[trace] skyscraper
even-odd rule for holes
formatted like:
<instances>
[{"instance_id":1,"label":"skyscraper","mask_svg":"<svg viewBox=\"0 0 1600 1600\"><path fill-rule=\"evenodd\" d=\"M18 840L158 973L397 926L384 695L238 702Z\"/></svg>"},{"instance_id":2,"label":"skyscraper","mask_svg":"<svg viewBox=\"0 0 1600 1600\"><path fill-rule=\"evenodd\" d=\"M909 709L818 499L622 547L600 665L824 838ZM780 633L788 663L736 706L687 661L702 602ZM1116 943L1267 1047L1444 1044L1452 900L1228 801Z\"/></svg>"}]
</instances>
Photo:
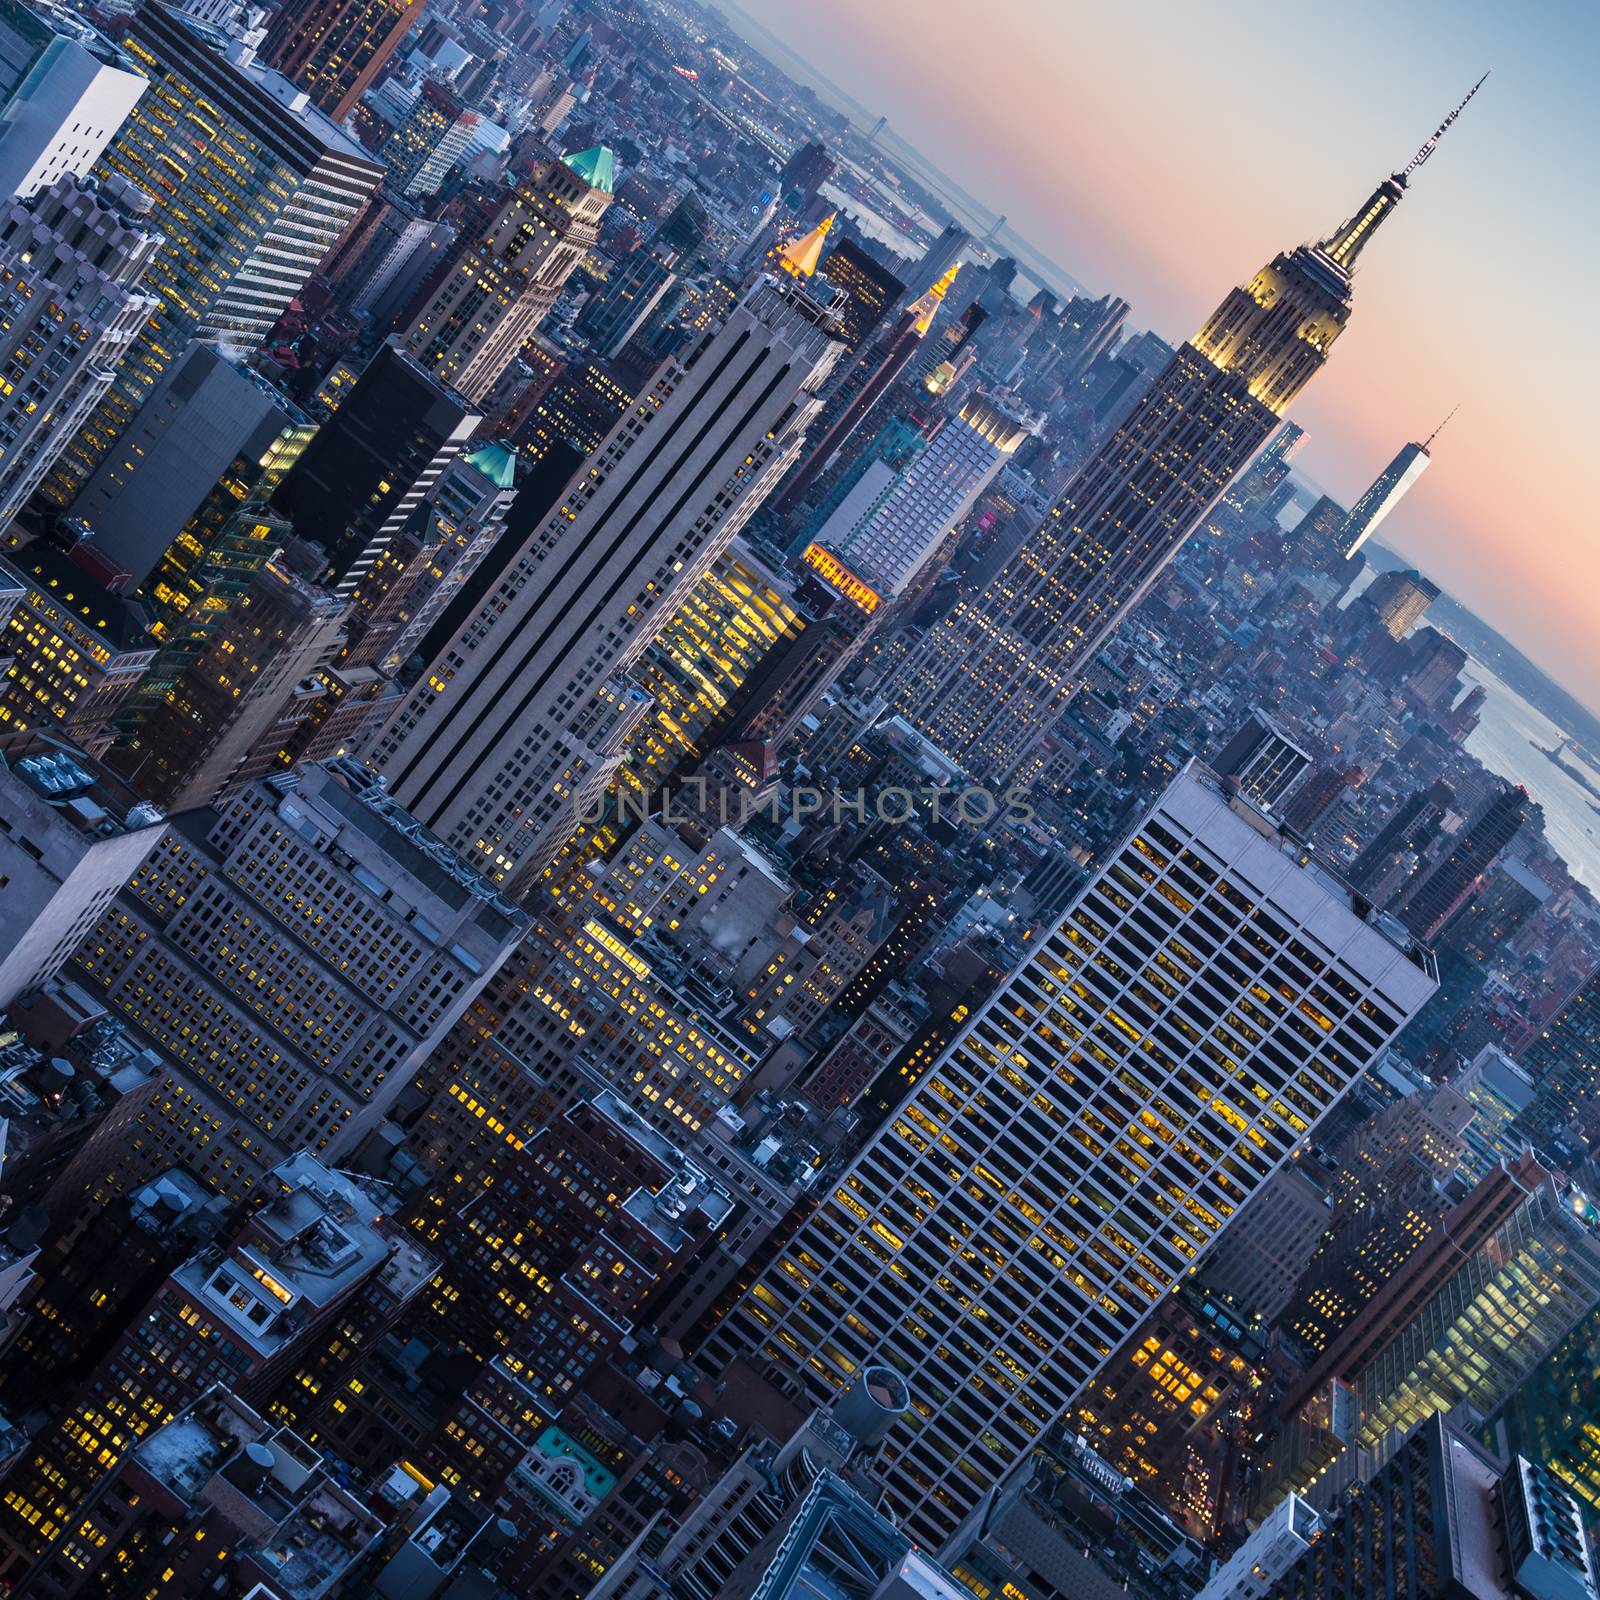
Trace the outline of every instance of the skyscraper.
<instances>
[{"instance_id":1,"label":"skyscraper","mask_svg":"<svg viewBox=\"0 0 1600 1600\"><path fill-rule=\"evenodd\" d=\"M0 0L0 194L25 199L64 176L86 176L145 89L147 82L118 47L70 9L53 7L36 9L18 0Z\"/></svg>"},{"instance_id":2,"label":"skyscraper","mask_svg":"<svg viewBox=\"0 0 1600 1600\"><path fill-rule=\"evenodd\" d=\"M1405 169L1382 181L1358 211L1323 241L1281 253L1227 299L1171 361L1125 420L1072 480L1040 529L983 591L962 597L897 674L889 693L898 711L979 779L1013 773L1030 744L1056 720L1101 641L1168 562L1232 478L1256 455L1292 402L1321 368L1352 313L1353 272L1362 251L1404 195L1410 176L1430 155L1459 106Z\"/></svg>"},{"instance_id":3,"label":"skyscraper","mask_svg":"<svg viewBox=\"0 0 1600 1600\"><path fill-rule=\"evenodd\" d=\"M349 590L358 586L398 526L419 505L445 468L462 452L481 418L456 392L392 343L380 349L330 420L323 425L272 495L272 508L290 520L300 537L320 544L326 552L331 580Z\"/></svg>"},{"instance_id":4,"label":"skyscraper","mask_svg":"<svg viewBox=\"0 0 1600 1600\"><path fill-rule=\"evenodd\" d=\"M123 43L129 58L152 83L94 167L96 177L119 176L156 199L147 224L164 237L142 284L161 301L117 370L112 386L47 478L46 491L56 505L66 505L113 446L172 361L195 336L247 351L259 343L379 182L384 169L321 113L306 104L288 80L257 62L224 35L153 0L142 0ZM206 130L184 162L173 161L173 129L182 124Z\"/></svg>"},{"instance_id":5,"label":"skyscraper","mask_svg":"<svg viewBox=\"0 0 1600 1600\"><path fill-rule=\"evenodd\" d=\"M7 388L0 402L0 535L4 531L112 381L113 370L157 302L136 289L161 239L147 227L150 198L126 185L62 177L28 203L15 199L0 214L0 285L9 300L0 346ZM60 315L63 302L75 307L71 320Z\"/></svg>"},{"instance_id":6,"label":"skyscraper","mask_svg":"<svg viewBox=\"0 0 1600 1600\"><path fill-rule=\"evenodd\" d=\"M649 703L617 679L754 509L796 452L837 349L831 321L800 285L757 278L727 322L680 361L669 361L569 485L565 497L409 696L371 756L400 801L497 880L521 885L578 824L573 805L583 788L606 782L620 760L623 721L636 728Z\"/></svg>"},{"instance_id":7,"label":"skyscraper","mask_svg":"<svg viewBox=\"0 0 1600 1600\"><path fill-rule=\"evenodd\" d=\"M1431 941L1464 903L1490 867L1528 819L1530 803L1526 790L1518 786L1502 791L1464 833L1445 858L1416 885L1399 910L1400 919L1419 940Z\"/></svg>"},{"instance_id":8,"label":"skyscraper","mask_svg":"<svg viewBox=\"0 0 1600 1600\"><path fill-rule=\"evenodd\" d=\"M883 1460L890 1507L914 1537L937 1546L1065 1407L1435 988L1427 956L1372 924L1327 877L1297 861L1256 810L1229 798L1211 773L1191 763L889 1119L713 1338L714 1355L756 1344L758 1357L812 1397L828 1398L866 1362L887 1362L908 1378L913 1410Z\"/></svg>"},{"instance_id":9,"label":"skyscraper","mask_svg":"<svg viewBox=\"0 0 1600 1600\"><path fill-rule=\"evenodd\" d=\"M1575 1124L1592 1139L1600 1132L1600 971L1590 977L1525 1053L1522 1064L1535 1086L1534 1099L1517 1121L1517 1131L1545 1150L1556 1135Z\"/></svg>"},{"instance_id":10,"label":"skyscraper","mask_svg":"<svg viewBox=\"0 0 1600 1600\"><path fill-rule=\"evenodd\" d=\"M299 4L282 6L274 16L261 50L272 67L303 87L321 110L334 120L342 120L374 81L408 30L421 17L424 0L305 0Z\"/></svg>"},{"instance_id":11,"label":"skyscraper","mask_svg":"<svg viewBox=\"0 0 1600 1600\"><path fill-rule=\"evenodd\" d=\"M610 203L615 170L612 153L603 147L540 163L504 200L486 230L442 278L404 334L405 347L438 378L475 402L487 395L554 304L568 276L596 237L600 219Z\"/></svg>"},{"instance_id":12,"label":"skyscraper","mask_svg":"<svg viewBox=\"0 0 1600 1600\"><path fill-rule=\"evenodd\" d=\"M893 599L908 587L948 533L964 519L980 495L1037 424L1001 399L979 394L963 406L959 414L946 420L916 462L898 476L882 470L887 481L863 512L849 498L820 530L804 558L813 566L812 552L827 553L883 600Z\"/></svg>"},{"instance_id":13,"label":"skyscraper","mask_svg":"<svg viewBox=\"0 0 1600 1600\"><path fill-rule=\"evenodd\" d=\"M1433 441L1431 436L1426 444L1407 443L1378 477L1357 500L1341 533L1342 554L1347 559L1359 551L1430 464L1428 445Z\"/></svg>"},{"instance_id":14,"label":"skyscraper","mask_svg":"<svg viewBox=\"0 0 1600 1600\"><path fill-rule=\"evenodd\" d=\"M194 811L168 826L138 873L92 926L75 956L74 977L159 1051L168 1071L163 1089L99 1179L112 1194L177 1160L219 1192L242 1199L273 1163L303 1149L341 1158L370 1130L522 937L528 921L403 812L358 764L341 760L247 785L215 810Z\"/></svg>"}]
</instances>

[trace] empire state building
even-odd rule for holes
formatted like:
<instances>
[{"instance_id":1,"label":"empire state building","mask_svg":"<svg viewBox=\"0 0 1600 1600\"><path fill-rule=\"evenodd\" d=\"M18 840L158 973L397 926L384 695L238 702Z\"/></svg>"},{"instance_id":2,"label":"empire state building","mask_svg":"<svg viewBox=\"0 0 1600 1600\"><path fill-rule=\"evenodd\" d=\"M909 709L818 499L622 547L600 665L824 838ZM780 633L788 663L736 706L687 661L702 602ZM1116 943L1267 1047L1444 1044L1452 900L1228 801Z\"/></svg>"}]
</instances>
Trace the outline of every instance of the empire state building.
<instances>
[{"instance_id":1,"label":"empire state building","mask_svg":"<svg viewBox=\"0 0 1600 1600\"><path fill-rule=\"evenodd\" d=\"M1281 253L1228 296L1192 339L1181 346L1144 397L1070 483L1042 526L985 588L962 598L922 642L887 686L894 708L978 780L999 781L1015 775L1030 745L1056 722L1093 655L1128 609L1140 598L1236 474L1247 465L1327 358L1352 313L1352 275L1363 250L1405 194L1408 182L1482 83L1481 79L1404 169L1383 180L1356 213L1326 239Z\"/></svg>"}]
</instances>

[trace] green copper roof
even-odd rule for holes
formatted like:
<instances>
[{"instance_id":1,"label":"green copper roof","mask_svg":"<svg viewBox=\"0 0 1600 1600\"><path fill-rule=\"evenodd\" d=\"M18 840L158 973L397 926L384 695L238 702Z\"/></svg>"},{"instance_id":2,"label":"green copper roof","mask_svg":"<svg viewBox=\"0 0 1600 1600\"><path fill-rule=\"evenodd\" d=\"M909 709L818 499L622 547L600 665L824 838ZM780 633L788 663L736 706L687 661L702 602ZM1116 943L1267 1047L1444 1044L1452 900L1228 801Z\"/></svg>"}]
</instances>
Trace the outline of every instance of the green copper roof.
<instances>
[{"instance_id":1,"label":"green copper roof","mask_svg":"<svg viewBox=\"0 0 1600 1600\"><path fill-rule=\"evenodd\" d=\"M500 442L490 442L467 454L465 460L498 488L511 488L515 486L515 471L518 454L509 446Z\"/></svg>"},{"instance_id":2,"label":"green copper roof","mask_svg":"<svg viewBox=\"0 0 1600 1600\"><path fill-rule=\"evenodd\" d=\"M581 152L571 153L563 157L564 163L593 187L609 194L614 193L615 173L615 160L612 150L602 145Z\"/></svg>"}]
</instances>

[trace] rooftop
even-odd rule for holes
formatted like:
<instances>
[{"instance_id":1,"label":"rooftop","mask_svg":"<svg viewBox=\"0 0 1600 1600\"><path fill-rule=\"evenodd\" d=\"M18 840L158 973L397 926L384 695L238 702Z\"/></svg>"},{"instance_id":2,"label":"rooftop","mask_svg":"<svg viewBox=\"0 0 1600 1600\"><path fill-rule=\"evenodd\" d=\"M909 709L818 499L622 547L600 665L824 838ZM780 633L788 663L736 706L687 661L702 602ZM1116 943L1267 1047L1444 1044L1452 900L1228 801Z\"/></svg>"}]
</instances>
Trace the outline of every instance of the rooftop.
<instances>
[{"instance_id":1,"label":"rooftop","mask_svg":"<svg viewBox=\"0 0 1600 1600\"><path fill-rule=\"evenodd\" d=\"M135 602L100 588L61 551L35 544L0 559L0 582L8 575L18 577L26 587L100 635L116 653L149 652L153 657L158 643L149 635L149 619L143 608Z\"/></svg>"},{"instance_id":2,"label":"rooftop","mask_svg":"<svg viewBox=\"0 0 1600 1600\"><path fill-rule=\"evenodd\" d=\"M614 154L608 147L602 145L568 154L562 158L564 163L589 185L607 194L613 194L616 175Z\"/></svg>"},{"instance_id":3,"label":"rooftop","mask_svg":"<svg viewBox=\"0 0 1600 1600\"><path fill-rule=\"evenodd\" d=\"M62 822L91 837L108 837L158 826L163 820L162 811L145 801L105 767L68 742L41 732L0 741L0 768L50 806Z\"/></svg>"}]
</instances>

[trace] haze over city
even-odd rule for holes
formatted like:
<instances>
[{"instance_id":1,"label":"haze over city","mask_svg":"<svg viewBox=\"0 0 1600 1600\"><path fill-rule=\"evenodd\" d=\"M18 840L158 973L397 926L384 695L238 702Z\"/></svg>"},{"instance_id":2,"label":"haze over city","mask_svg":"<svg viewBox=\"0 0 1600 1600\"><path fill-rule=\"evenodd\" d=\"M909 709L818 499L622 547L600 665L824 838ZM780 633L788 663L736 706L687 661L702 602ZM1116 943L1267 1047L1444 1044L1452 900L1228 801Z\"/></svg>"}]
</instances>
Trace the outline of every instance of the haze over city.
<instances>
[{"instance_id":1,"label":"haze over city","mask_svg":"<svg viewBox=\"0 0 1600 1600\"><path fill-rule=\"evenodd\" d=\"M752 15L1098 293L1126 295L1134 317L1171 339L1187 337L1211 308L1217 283L1233 280L1286 241L1323 235L1383 173L1399 168L1486 68L1493 76L1405 206L1408 218L1360 268L1362 319L1294 416L1312 435L1297 464L1336 495L1351 499L1405 439L1422 439L1458 404L1430 471L1383 536L1600 714L1600 631L1593 626L1592 594L1600 581L1600 509L1592 463L1600 332L1588 314L1571 315L1600 253L1600 211L1591 192L1598 145L1589 106L1600 27L1594 7L1557 3L1288 6L1241 0L1215 8L1157 0L1127 8L1021 0L988 13L986 48L960 48L972 11L957 0L819 0L804 13L778 0L740 0Z\"/></svg>"}]
</instances>

